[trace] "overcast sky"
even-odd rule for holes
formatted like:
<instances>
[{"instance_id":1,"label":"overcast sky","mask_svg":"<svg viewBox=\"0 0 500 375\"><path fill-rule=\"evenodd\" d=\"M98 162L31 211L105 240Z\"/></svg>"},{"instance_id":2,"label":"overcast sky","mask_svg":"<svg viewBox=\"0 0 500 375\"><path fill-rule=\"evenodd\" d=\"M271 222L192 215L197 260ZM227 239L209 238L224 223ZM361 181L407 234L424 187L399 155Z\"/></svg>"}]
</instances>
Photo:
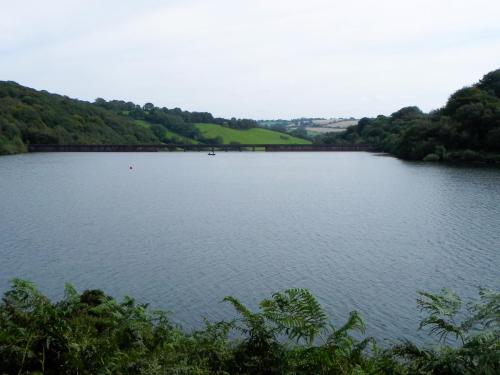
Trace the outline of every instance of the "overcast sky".
<instances>
[{"instance_id":1,"label":"overcast sky","mask_svg":"<svg viewBox=\"0 0 500 375\"><path fill-rule=\"evenodd\" d=\"M268 118L372 116L379 114L389 114L404 106L417 105L426 111L442 106L451 92L476 81L489 71L500 67L500 0L425 0L417 1L395 0L173 0L169 1L93 0L0 0L0 80L14 80L24 85L87 100L98 98L130 100L140 104L151 100L155 105L211 112L217 116L231 117Z\"/></svg>"}]
</instances>

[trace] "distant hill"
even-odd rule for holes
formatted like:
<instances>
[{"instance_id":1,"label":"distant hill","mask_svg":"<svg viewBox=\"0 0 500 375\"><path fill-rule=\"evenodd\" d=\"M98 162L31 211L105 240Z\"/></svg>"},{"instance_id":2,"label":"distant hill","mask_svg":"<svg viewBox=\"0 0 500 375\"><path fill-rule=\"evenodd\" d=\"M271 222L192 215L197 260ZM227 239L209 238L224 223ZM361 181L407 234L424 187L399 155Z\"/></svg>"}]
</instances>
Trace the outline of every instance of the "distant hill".
<instances>
[{"instance_id":1,"label":"distant hill","mask_svg":"<svg viewBox=\"0 0 500 375\"><path fill-rule=\"evenodd\" d=\"M0 81L0 154L6 154L26 152L28 144L148 144L171 143L195 143L214 144L222 140L227 143L253 141L252 143L309 143L306 140L270 130L257 129L258 124L255 120L214 118L209 112L194 112L184 111L179 108L159 108L150 103L141 106L134 103L117 100L109 101L99 98L92 103L29 88L10 81ZM210 131L195 124L209 123Z\"/></svg>"},{"instance_id":2,"label":"distant hill","mask_svg":"<svg viewBox=\"0 0 500 375\"><path fill-rule=\"evenodd\" d=\"M311 141L295 137L289 134L284 133L261 128L239 129L233 129L214 124L205 124L199 123L195 125L200 131L204 137L218 139L218 143L229 144L233 143L250 144L310 144Z\"/></svg>"},{"instance_id":3,"label":"distant hill","mask_svg":"<svg viewBox=\"0 0 500 375\"><path fill-rule=\"evenodd\" d=\"M37 91L20 85L14 82L0 82L0 154L25 152L27 143L51 144L49 143L86 144L110 143L121 144L154 143L160 141L153 131L139 126L131 119L87 102L49 93L45 91Z\"/></svg>"},{"instance_id":4,"label":"distant hill","mask_svg":"<svg viewBox=\"0 0 500 375\"><path fill-rule=\"evenodd\" d=\"M328 144L357 143L369 143L381 151L389 153L404 159L434 161L442 160L447 161L471 161L500 162L500 68L487 74L475 85L462 88L451 95L445 106L429 113L423 113L418 107L412 106L403 108L389 116L380 115L375 118L362 118L356 126L349 127L345 132L337 133L330 133L322 136L315 142Z\"/></svg>"}]
</instances>

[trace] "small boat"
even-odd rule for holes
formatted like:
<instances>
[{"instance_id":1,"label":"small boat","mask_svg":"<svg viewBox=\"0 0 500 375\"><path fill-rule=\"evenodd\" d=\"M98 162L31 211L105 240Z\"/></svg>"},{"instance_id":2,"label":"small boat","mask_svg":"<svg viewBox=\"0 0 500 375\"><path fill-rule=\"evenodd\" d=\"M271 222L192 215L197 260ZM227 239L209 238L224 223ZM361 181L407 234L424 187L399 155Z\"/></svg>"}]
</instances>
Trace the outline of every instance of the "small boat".
<instances>
[{"instance_id":1,"label":"small boat","mask_svg":"<svg viewBox=\"0 0 500 375\"><path fill-rule=\"evenodd\" d=\"M207 154L210 156L215 156L216 155L213 147L212 150Z\"/></svg>"}]
</instances>

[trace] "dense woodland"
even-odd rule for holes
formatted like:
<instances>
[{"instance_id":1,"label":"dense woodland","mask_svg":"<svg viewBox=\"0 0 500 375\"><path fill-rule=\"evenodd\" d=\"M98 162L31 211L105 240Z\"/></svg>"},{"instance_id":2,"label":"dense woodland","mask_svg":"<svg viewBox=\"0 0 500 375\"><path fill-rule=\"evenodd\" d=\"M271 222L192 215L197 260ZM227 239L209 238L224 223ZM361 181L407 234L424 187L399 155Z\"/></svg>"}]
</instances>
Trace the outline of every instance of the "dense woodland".
<instances>
[{"instance_id":1,"label":"dense woodland","mask_svg":"<svg viewBox=\"0 0 500 375\"><path fill-rule=\"evenodd\" d=\"M344 133L329 133L316 141L320 143L367 143L375 146L378 150L389 153L404 159L434 161L442 160L457 161L473 161L500 162L500 68L485 75L480 82L470 87L465 87L452 94L444 107L429 113L423 113L418 107L409 107L403 108L389 116L380 115L375 118L364 118L360 120L357 126L350 127Z\"/></svg>"},{"instance_id":2,"label":"dense woodland","mask_svg":"<svg viewBox=\"0 0 500 375\"><path fill-rule=\"evenodd\" d=\"M500 293L482 289L477 300L464 305L457 295L447 289L437 294L420 292L417 306L426 314L420 325L436 338L436 344L428 347L419 346L409 341L398 341L380 347L375 340L365 335L365 323L359 313L353 310L340 327L332 325L322 307L309 291L302 289L286 290L262 301L258 311L252 311L234 297L227 297L223 300L235 308L235 319L230 321L206 322L203 329L187 333L172 323L167 313L154 310L129 298L119 302L99 290L90 290L79 293L70 285L66 286L64 300L52 302L37 290L33 284L20 280L13 280L11 289L6 292L0 305L0 374L254 374L479 374L492 375L500 373Z\"/></svg>"},{"instance_id":3,"label":"dense woodland","mask_svg":"<svg viewBox=\"0 0 500 375\"><path fill-rule=\"evenodd\" d=\"M130 102L118 101L109 101L99 98L93 103L73 99L63 96L24 87L14 82L0 82L0 154L26 152L26 144L140 144L163 143L180 143L172 133L203 143L218 143L217 139L204 138L199 130L195 127L194 123L213 123L236 129L247 129L258 126L254 120L214 118L210 113L184 111L178 108L171 109L155 107L151 102L141 106ZM140 120L148 126L139 126L136 120Z\"/></svg>"}]
</instances>

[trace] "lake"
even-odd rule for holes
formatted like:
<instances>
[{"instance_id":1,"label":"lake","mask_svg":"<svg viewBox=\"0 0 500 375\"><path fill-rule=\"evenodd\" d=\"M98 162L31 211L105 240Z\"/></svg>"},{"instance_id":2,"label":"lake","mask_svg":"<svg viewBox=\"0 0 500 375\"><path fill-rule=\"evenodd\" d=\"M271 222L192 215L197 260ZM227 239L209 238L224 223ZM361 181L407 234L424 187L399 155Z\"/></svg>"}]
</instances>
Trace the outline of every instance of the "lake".
<instances>
[{"instance_id":1,"label":"lake","mask_svg":"<svg viewBox=\"0 0 500 375\"><path fill-rule=\"evenodd\" d=\"M369 153L298 153L230 152L211 157L203 153L176 153L62 153L30 154L0 157L0 293L7 289L11 278L18 277L33 281L50 297L61 298L65 282L73 283L78 289L99 288L116 297L130 295L154 307L172 310L172 319L188 329L200 327L203 315L212 320L234 317L232 309L220 300L227 295L233 295L251 307L274 292L287 288L307 287L318 297L336 324L344 322L350 310L360 310L366 322L368 334L380 339L410 338L419 342L426 341L426 334L417 331L420 315L416 306L417 290L437 291L443 287L453 288L465 298L476 297L478 286L500 289L500 169L408 162Z\"/></svg>"}]
</instances>

